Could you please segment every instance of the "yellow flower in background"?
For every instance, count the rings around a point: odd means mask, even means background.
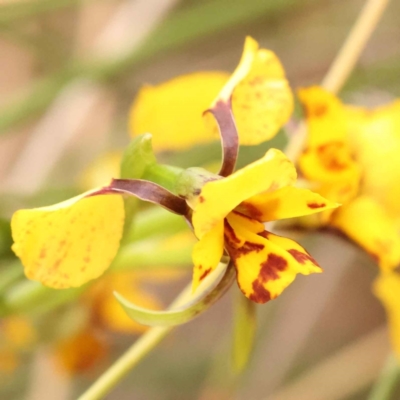
[[[293,96],[279,60],[273,52],[260,48],[254,39],[247,36],[240,64],[229,79],[229,74],[218,72],[201,72],[182,76],[156,86],[145,86],[139,93],[131,109],[129,125],[132,135],[136,135],[149,132],[153,135],[153,142],[155,150],[183,149],[199,143],[205,143],[218,138],[214,121],[206,113],[206,125],[202,116],[224,86],[230,94],[233,88],[232,103],[233,113],[238,130],[240,143],[246,145],[255,145],[272,138],[289,118],[293,109]]]
[[[2,376],[13,373],[21,364],[21,354],[31,348],[37,340],[36,332],[31,322],[28,318],[17,316],[11,316],[3,319],[0,323],[0,372]]]
[[[373,290],[375,295],[381,302],[385,308],[388,320],[391,342],[395,353],[398,359],[400,360],[400,295],[399,297],[400,289],[400,274],[397,272],[380,273],[380,274],[374,283]]]
[[[400,228],[400,216],[400,156],[400,99],[386,105],[370,110],[357,107],[346,107],[349,143],[356,160],[363,169],[362,186],[362,192],[371,197],[383,205],[390,218],[395,219]]]
[[[56,363],[59,365],[64,373],[75,374],[86,372],[96,366],[104,359],[108,352],[108,344],[104,337],[89,325],[74,334],[63,339],[56,343],[54,350],[54,355]]]
[[[344,204],[340,209],[323,214],[316,222],[320,225],[330,225],[340,229],[369,253],[384,270],[394,268],[400,263],[400,227],[395,221],[400,217],[398,205],[398,184],[400,173],[397,166],[400,147],[400,106],[399,102],[370,111],[364,109],[345,106],[333,95],[318,86],[300,90],[299,96],[305,110],[308,129],[308,137],[305,149],[299,160],[299,168],[310,187],[329,199]]]
[[[195,233],[199,241],[195,246],[193,254],[194,270],[193,284],[194,290],[204,278],[215,269],[220,260],[225,247],[236,267],[238,284],[245,296],[258,303],[263,303],[278,296],[295,278],[298,273],[306,275],[322,271],[309,254],[297,243],[289,239],[277,236],[265,230],[264,222],[307,215],[337,207],[337,205],[306,189],[300,189],[293,186],[296,179],[296,172],[293,165],[282,152],[271,148],[264,157],[227,177],[205,183],[198,195],[188,201],[193,210],[192,221]]]

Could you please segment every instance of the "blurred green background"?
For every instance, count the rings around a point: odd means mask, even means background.
[[[141,85],[158,83],[181,74],[201,70],[233,70],[240,56],[245,36],[249,34],[280,57],[293,88],[320,83],[365,2],[360,0],[97,0],[34,0],[30,1],[0,0],[0,216],[8,219],[17,208],[50,204],[76,193],[79,174],[100,154],[126,145],[129,141],[127,117],[131,103]],[[230,373],[231,293],[206,314],[188,325],[181,327],[162,343],[107,399],[172,400],[198,399],[339,400],[364,400],[389,351],[383,310],[371,293],[370,288],[376,271],[368,259],[343,239],[322,234],[301,238],[326,272],[320,276],[300,277],[278,300],[258,308],[260,326],[254,356],[245,375],[235,380]],[[346,101],[367,105],[378,105],[400,95],[400,23],[400,2],[392,1],[341,95]],[[73,380],[56,379],[50,366],[31,376],[27,365],[22,385],[5,392],[8,399],[71,399],[81,392],[106,365],[102,364],[94,373]],[[115,337],[111,361],[133,341],[129,337]],[[180,286],[173,286],[164,295],[170,299]]]

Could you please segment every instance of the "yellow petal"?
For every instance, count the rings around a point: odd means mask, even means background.
[[[374,293],[382,303],[386,310],[389,325],[389,329],[392,345],[397,356],[400,360],[400,295],[399,297],[400,289],[400,276],[398,273],[391,272],[387,273],[381,273],[379,277],[375,280],[373,288]]]
[[[285,186],[292,184],[296,178],[296,172],[293,165],[281,151],[274,149],[270,149],[263,158],[250,164],[244,168],[237,171],[226,178],[206,183],[202,189],[199,197],[199,201],[194,211],[192,221],[197,238],[201,238],[218,223],[230,212],[242,202],[258,194],[269,191],[273,191]]]
[[[207,129],[202,118],[203,112],[208,109],[212,101],[228,79],[228,74],[221,72],[200,72],[178,77],[156,86],[145,86],[139,93],[132,107],[130,114],[130,129],[133,136],[149,132],[153,135],[153,148],[157,151],[175,149],[184,149],[199,143],[205,143],[218,138],[214,132]]]
[[[282,293],[284,289],[292,283],[298,273],[306,275],[322,271],[316,263],[301,246],[289,239],[279,237],[272,235],[273,240],[268,240],[271,234],[267,232],[263,232],[258,235],[246,229],[236,215],[234,219],[230,214],[227,218],[229,226],[231,227],[234,237],[227,235],[226,247],[236,266],[238,283],[243,293],[252,300],[258,303],[263,303],[275,298]]]
[[[358,163],[360,163],[363,169],[363,174],[362,189],[364,193],[378,200],[385,208],[388,213],[394,218],[400,219],[400,184],[400,159],[399,155],[400,151],[400,99],[389,104],[370,110],[361,108],[349,107],[346,110],[348,117],[349,142]]]
[[[332,142],[343,142],[347,140],[346,119],[345,111],[341,102],[334,95],[320,87],[315,86],[309,88],[299,89],[298,94],[299,98],[304,108],[306,118],[308,134],[307,141],[307,146],[312,147],[317,147]]]
[[[239,134],[240,143],[246,145],[255,145],[272,138],[287,121],[293,110],[293,96],[280,61],[273,52],[265,49],[260,49],[258,44],[252,37],[247,37],[245,43],[242,57],[238,66],[216,100],[222,99],[227,101],[232,93],[232,108]]]
[[[4,319],[2,327],[5,338],[8,342],[9,346],[15,349],[23,349],[33,344],[36,339],[36,333],[32,323],[27,317],[12,316]]]
[[[369,253],[378,262],[380,267],[385,270],[394,268],[398,266],[400,262],[400,235],[393,221],[379,204],[371,198],[366,196],[360,196],[348,204],[343,206],[337,210],[333,217],[332,224],[340,229]]]
[[[306,189],[302,189],[291,186],[287,186],[270,193],[266,193],[254,196],[242,203],[238,208],[246,213],[246,209],[254,210],[258,211],[257,219],[264,222],[307,215],[338,207],[338,204],[331,202],[318,194]]]
[[[299,159],[299,166],[305,178],[311,181],[333,185],[349,183],[353,185],[358,185],[360,178],[361,171],[359,166],[352,158],[348,144],[345,142],[333,141],[317,147],[309,147],[302,153]]]
[[[86,197],[90,192],[81,195],[61,203],[52,206],[28,210],[20,210],[15,213],[12,219],[11,224],[14,242],[12,249],[21,260],[28,278],[42,283],[47,286],[58,289],[80,286],[92,279],[97,278],[108,268],[118,249],[123,230],[124,220],[124,203],[122,197],[118,195],[106,195]]]
[[[224,229],[223,220],[221,220],[195,244],[192,257],[194,265],[193,279],[192,284],[193,292],[197,288],[201,281],[215,269],[220,261],[223,254],[224,244]]]

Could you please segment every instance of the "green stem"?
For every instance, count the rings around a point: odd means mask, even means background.
[[[388,358],[377,381],[373,387],[369,395],[368,400],[390,400],[397,385],[400,378],[400,365],[398,360],[392,353]]]
[[[174,327],[153,327],[139,338],[128,350],[125,354],[124,354],[83,394],[77,400],[95,400],[104,398],[120,380],[128,374],[130,370],[160,342]],[[188,301],[191,296],[191,290],[189,290],[187,286],[171,305],[171,308],[179,307]]]
[[[177,179],[184,170],[180,168],[167,165],[153,164],[146,169],[142,179],[148,180],[152,182],[156,183],[160,185],[174,193]]]

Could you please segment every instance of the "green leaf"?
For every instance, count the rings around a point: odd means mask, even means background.
[[[191,300],[184,305],[174,309],[163,311],[155,311],[146,309],[138,306],[126,300],[123,296],[116,292],[113,293],[130,318],[144,325],[155,326],[171,326],[183,324],[191,320],[205,311],[221,297],[231,285],[235,277],[235,272],[233,266],[220,263],[214,272],[205,278],[193,296]],[[185,290],[183,296],[187,295]],[[191,291],[191,288],[186,289]]]
[[[237,374],[241,373],[246,367],[253,349],[254,341],[256,330],[256,314],[255,303],[254,303],[248,299],[240,292],[237,296],[234,309],[234,327],[233,350],[232,358],[233,364],[233,371]]]

